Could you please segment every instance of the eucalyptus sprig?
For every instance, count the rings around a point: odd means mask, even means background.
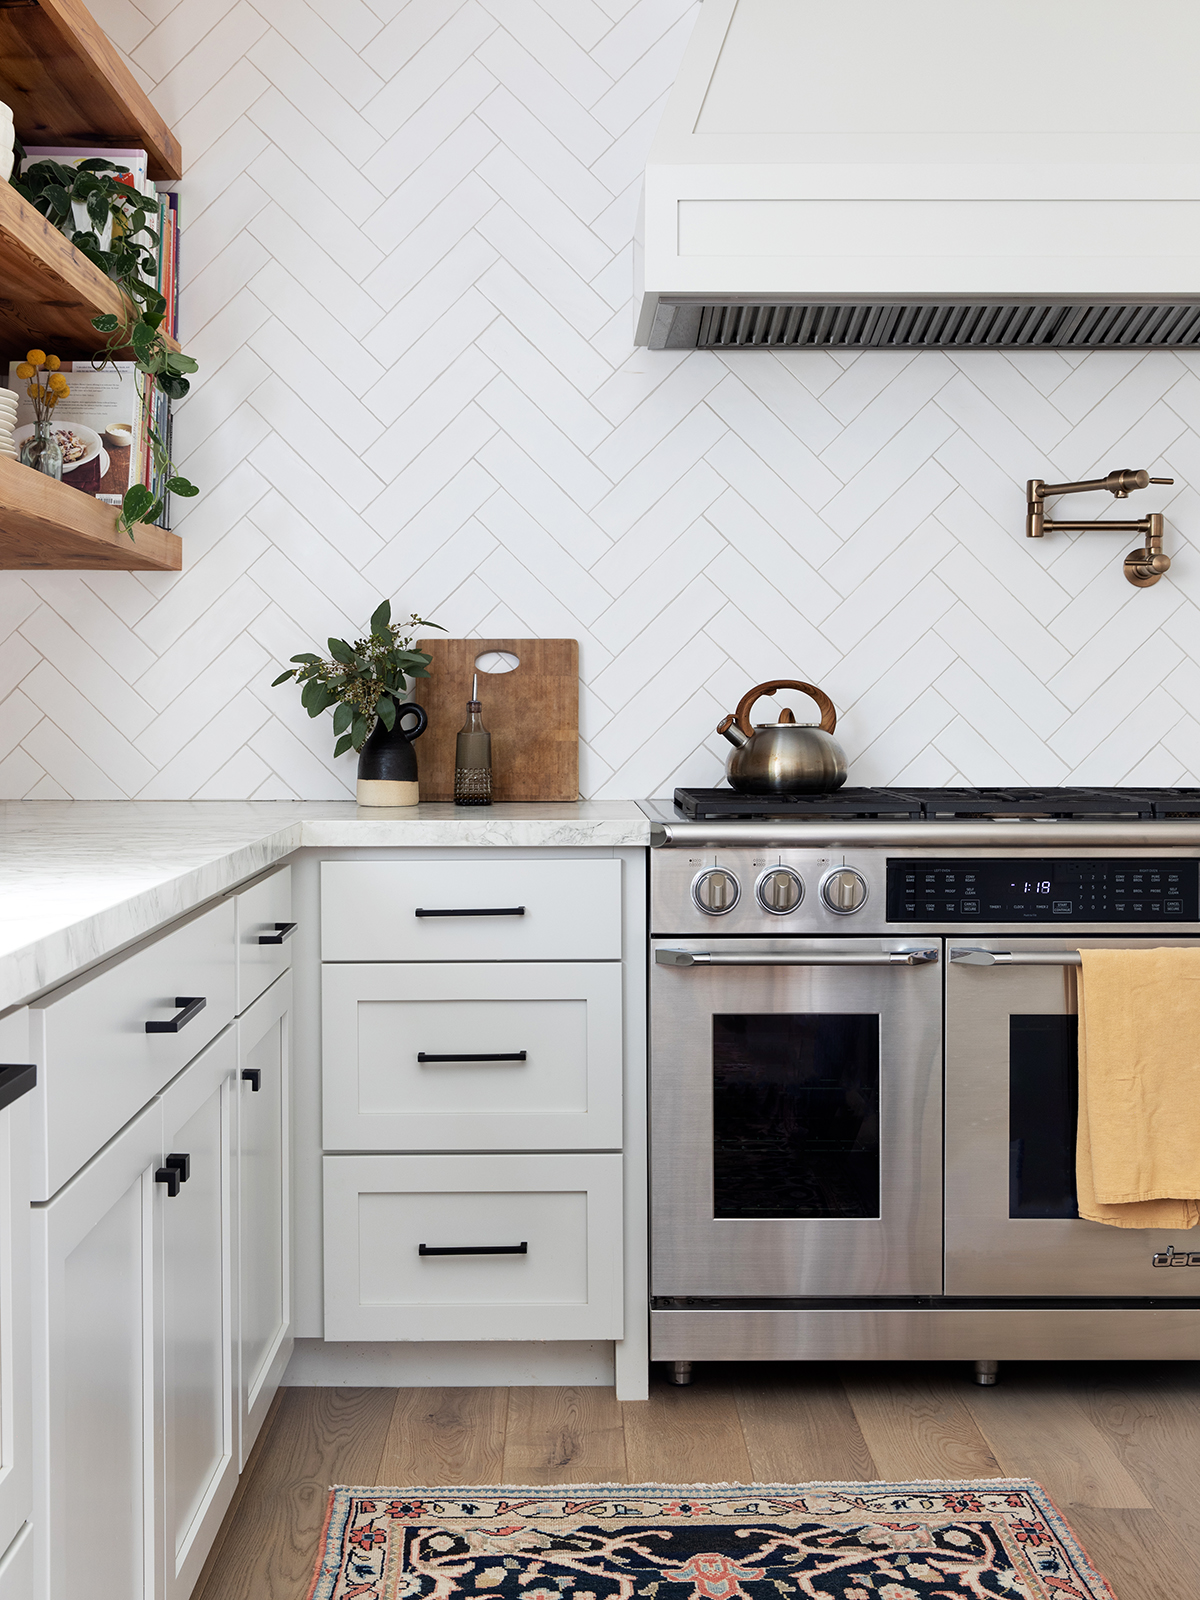
[[[391,602],[385,599],[371,616],[369,636],[351,643],[334,637],[328,640],[329,658],[305,652],[289,659],[297,664],[274,679],[272,688],[293,679],[302,685],[301,702],[312,719],[334,705],[335,758],[350,749],[361,750],[377,719],[391,732],[406,698],[407,679],[430,676],[426,669],[432,658],[426,653],[412,648],[416,628],[442,628],[413,614],[407,624],[391,623]]]

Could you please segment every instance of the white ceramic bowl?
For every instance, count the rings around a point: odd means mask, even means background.
[[[73,433],[84,446],[83,453],[71,462],[64,459],[63,469],[64,475],[96,458],[102,449],[100,435],[93,430],[79,423],[65,423],[56,420],[53,425],[53,431],[60,436],[66,433]],[[35,430],[33,424],[25,424],[14,431],[14,441],[18,450],[25,439],[31,437]]]

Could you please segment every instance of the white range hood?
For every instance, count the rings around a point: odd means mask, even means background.
[[[769,0],[705,0],[648,160],[637,256],[638,342],[657,348],[888,346],[1160,347],[1200,345],[1200,2],[1194,0]]]

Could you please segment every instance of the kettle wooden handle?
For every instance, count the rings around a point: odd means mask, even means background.
[[[733,719],[748,738],[754,732],[750,714],[756,700],[765,695],[773,695],[778,689],[792,689],[799,690],[814,700],[821,713],[820,728],[831,735],[835,730],[837,718],[833,702],[821,689],[813,685],[793,680],[773,680],[754,687],[740,700]]]

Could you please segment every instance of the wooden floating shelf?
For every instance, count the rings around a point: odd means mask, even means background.
[[[145,148],[152,180],[170,180],[182,177],[182,156],[173,135],[121,57],[80,0],[39,0],[15,5],[0,5],[0,99],[12,107],[17,133],[25,145],[61,145]]]
[[[0,570],[75,570],[179,571],[182,567],[182,542],[180,536],[146,524],[135,524],[133,541],[117,527],[117,509],[5,456],[0,456]]]
[[[91,325],[91,317],[105,312],[124,316],[124,296],[115,284],[74,247],[41,213],[7,184],[0,184],[0,354],[21,357],[30,346],[46,348],[63,357],[87,357],[103,347],[106,339]],[[0,8],[0,21],[14,14]],[[0,385],[7,384],[7,369],[0,374]],[[166,338],[172,349],[180,348],[175,340]]]

